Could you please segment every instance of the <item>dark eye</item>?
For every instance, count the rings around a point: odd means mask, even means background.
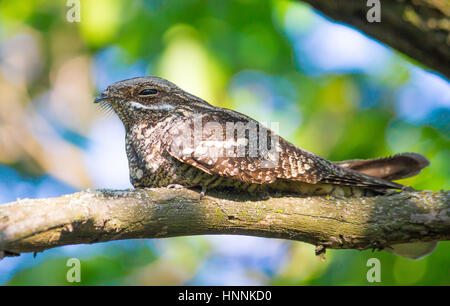
[[[147,96],[145,95],[152,95],[157,94],[157,90],[155,89],[145,89],[141,91],[140,90],[139,95]]]

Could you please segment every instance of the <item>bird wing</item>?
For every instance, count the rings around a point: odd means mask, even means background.
[[[185,118],[173,127],[171,141],[167,151],[174,158],[197,168],[209,174],[234,178],[249,183],[263,184],[271,183],[279,179],[305,182],[310,184],[325,183],[339,184],[355,186],[367,186],[383,188],[399,188],[400,185],[361,174],[353,170],[340,167],[321,157],[292,144],[251,118],[231,110],[220,109],[212,111]]]

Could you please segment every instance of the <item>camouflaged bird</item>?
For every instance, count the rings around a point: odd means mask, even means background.
[[[152,76],[129,79],[117,82],[108,87],[95,101],[112,108],[124,124],[126,132],[126,150],[129,163],[130,180],[134,187],[164,187],[183,186],[187,188],[199,187],[203,190],[228,188],[241,191],[270,191],[292,192],[307,195],[333,195],[337,196],[370,195],[382,193],[390,189],[402,189],[406,187],[391,181],[415,175],[430,163],[426,158],[416,153],[405,153],[386,158],[367,160],[353,160],[334,163],[292,144],[251,118],[235,111],[213,106],[205,101],[186,92],[167,80]]]

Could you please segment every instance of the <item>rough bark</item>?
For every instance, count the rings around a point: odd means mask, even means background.
[[[164,189],[112,190],[85,191],[56,198],[20,200],[0,206],[0,250],[4,255],[26,252],[36,252],[64,245],[136,238],[158,238],[189,235],[216,234],[234,234],[289,239],[307,242],[323,248],[352,249],[386,248],[393,244],[421,241],[446,240],[450,239],[450,191],[433,192],[429,191],[396,193],[391,195],[359,198],[305,197],[282,195],[266,197],[220,193],[209,194],[200,200],[199,193],[186,189],[176,190]]]
[[[366,16],[371,6],[367,6],[368,0],[303,0],[334,20],[348,24],[355,27],[370,36],[400,51],[421,63],[439,72],[448,78],[450,74],[450,5],[448,0],[381,0],[381,22],[368,23]]]

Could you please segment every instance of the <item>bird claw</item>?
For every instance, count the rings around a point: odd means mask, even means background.
[[[206,193],[206,186],[204,186],[203,185],[202,190],[200,193],[200,202],[205,195]]]
[[[169,185],[165,187],[168,189],[183,189],[184,187],[183,185],[177,184],[169,184]]]

